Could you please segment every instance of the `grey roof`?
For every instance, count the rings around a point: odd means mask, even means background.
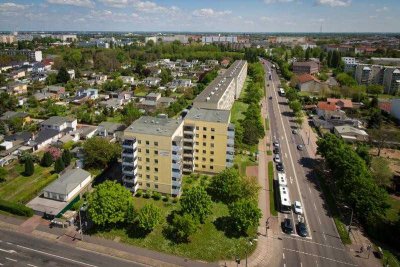
[[[199,121],[216,122],[229,123],[230,119],[230,111],[228,110],[205,109],[200,108],[192,108],[184,118],[190,120]]]
[[[182,120],[173,119],[167,118],[162,118],[147,116],[143,116],[131,124],[125,131],[126,132],[144,134],[163,136],[171,136],[175,133],[178,128],[182,123]]]
[[[358,129],[354,127],[348,125],[344,125],[342,126],[336,126],[334,127],[336,131],[340,134],[343,134],[351,132],[357,134],[367,136],[369,135],[363,130]]]
[[[30,115],[28,114],[23,112],[7,111],[0,117],[0,120],[7,120],[15,118],[24,118]]]
[[[101,127],[105,129],[109,132],[121,131],[124,130],[125,127],[124,124],[112,122],[103,121],[105,122],[101,122],[98,127]]]
[[[71,118],[59,116],[53,116],[46,120],[41,123],[43,125],[57,125],[59,126],[65,123],[66,122],[70,122],[74,120],[76,120]]]
[[[29,141],[32,137],[32,134],[29,132],[19,132],[12,135],[6,136],[4,138],[5,141],[21,141],[25,142]]]
[[[59,134],[59,131],[51,129],[44,129],[40,131],[39,131],[36,137],[33,141],[37,144],[40,144],[54,137]]]
[[[61,194],[67,194],[71,192],[73,190],[80,184],[88,177],[92,175],[91,174],[83,169],[80,169],[76,168],[78,169],[67,170],[64,174],[60,175],[60,177],[45,188],[44,191]]]

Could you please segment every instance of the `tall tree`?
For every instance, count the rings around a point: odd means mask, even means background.
[[[160,208],[157,207],[152,204],[147,204],[141,208],[138,214],[138,223],[139,227],[146,231],[150,232],[151,231],[161,222],[162,218],[162,214]]]
[[[307,48],[305,54],[305,59],[307,62],[310,58],[310,48]]]
[[[49,153],[51,152],[46,151],[43,155],[42,159],[41,160],[41,166],[46,167],[50,167],[53,163],[53,158],[51,154]]]
[[[83,147],[84,152],[85,156],[85,165],[87,166],[103,168],[107,167],[108,165],[119,157],[121,150],[120,146],[118,144],[107,142],[109,141],[105,139],[100,137],[92,137],[84,142]]]
[[[62,158],[61,157],[59,158],[55,161],[54,171],[57,173],[60,173],[61,172],[65,169],[65,165]]]
[[[71,158],[72,158],[70,151],[68,149],[64,149],[63,153],[62,154],[62,159],[65,165],[65,166],[69,166],[71,162]]]
[[[34,164],[32,158],[27,158],[25,161],[25,168],[24,173],[26,176],[30,176],[33,175],[34,171]]]
[[[211,208],[212,204],[211,197],[207,193],[205,189],[201,186],[196,186],[189,189],[183,193],[180,203],[182,212],[189,214],[193,217],[197,219],[202,223],[204,223],[207,217],[211,212]]]
[[[189,238],[189,236],[195,233],[198,226],[198,222],[189,214],[184,213],[186,214],[179,215],[181,214],[174,214],[174,216],[171,225],[168,227],[170,232],[172,232],[174,239],[174,241],[179,242],[187,242]]]
[[[236,230],[240,233],[247,233],[250,227],[254,227],[258,225],[261,217],[262,216],[261,211],[258,207],[255,201],[248,200],[242,199],[236,202],[235,202],[229,206],[229,213],[231,220],[231,222]]]
[[[70,76],[66,68],[65,67],[61,67],[60,70],[59,70],[56,78],[58,83],[62,83],[65,84],[70,80]]]
[[[122,223],[126,221],[128,209],[133,207],[133,199],[130,191],[123,186],[119,184],[114,181],[105,181],[97,186],[94,192],[89,195],[88,200],[88,212],[91,219],[95,224],[103,227],[108,226],[114,225],[118,223]]]

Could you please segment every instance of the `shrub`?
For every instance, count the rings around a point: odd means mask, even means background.
[[[59,158],[55,161],[54,171],[57,173],[60,173],[61,172],[65,169],[65,165],[63,160],[61,157]]]
[[[33,210],[30,208],[18,203],[11,202],[4,200],[0,199],[0,210],[1,210],[17,215],[29,217],[33,216]]]
[[[169,200],[169,196],[167,195],[168,196],[164,196],[163,199],[164,202],[168,202]]]
[[[144,192],[143,194],[143,198],[149,199],[151,197],[151,193],[149,192]]]
[[[172,202],[174,203],[178,203],[178,198],[176,197],[174,198],[173,198]]]
[[[53,158],[51,154],[49,152],[45,152],[43,155],[43,156],[41,160],[40,165],[44,167],[49,167],[51,166],[53,162]]]
[[[143,193],[143,191],[139,189],[136,193],[135,196],[137,197],[141,197]]]
[[[161,198],[161,194],[159,192],[155,192],[152,194],[152,198],[155,200],[160,200]]]
[[[28,158],[25,162],[25,167],[24,174],[27,176],[29,176],[33,175],[34,171],[34,164],[31,158]]]

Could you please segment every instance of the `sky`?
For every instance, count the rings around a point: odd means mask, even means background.
[[[162,0],[35,0],[0,0],[0,31],[157,31],[230,32],[319,32],[321,27],[323,32],[400,32],[400,0]]]

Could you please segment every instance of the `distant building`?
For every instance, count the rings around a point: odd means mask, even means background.
[[[396,98],[398,99],[393,99],[391,102],[390,110],[390,114],[398,120],[400,120],[400,98]]]
[[[215,35],[213,36],[203,36],[202,39],[202,43],[204,44],[221,43],[237,43],[238,41],[238,37],[236,36],[223,36]]]
[[[344,71],[347,72],[351,72],[355,71],[355,69],[358,63],[356,59],[357,58],[351,57],[342,57],[342,61],[344,62]]]
[[[400,66],[400,58],[383,58],[371,57],[371,62],[372,60],[373,64],[387,65],[396,66]]]
[[[318,73],[320,69],[320,65],[318,62],[312,61],[309,61],[305,62],[294,62],[293,65],[293,72],[296,74],[305,74],[303,73],[310,74],[314,74]]]
[[[319,92],[324,89],[327,89],[328,87],[327,85],[321,82],[313,76],[309,74],[302,74],[296,77],[298,81],[296,86],[300,91],[307,92]]]
[[[59,132],[64,131],[75,131],[77,126],[77,120],[74,118],[65,117],[59,116],[54,116],[42,122],[41,123],[41,129],[50,129],[55,130]]]
[[[42,61],[42,51],[29,50],[25,49],[25,50],[6,49],[4,50],[0,50],[0,55],[7,55],[11,56],[22,55],[26,56],[29,61],[35,61],[39,62]]]
[[[52,38],[61,40],[63,42],[73,42],[78,40],[76,39],[78,39],[76,34],[55,34],[50,36],[52,37]]]
[[[26,94],[27,92],[27,84],[17,81],[13,82],[12,82],[7,85],[7,92],[12,95],[19,95]]]
[[[396,94],[400,89],[400,68],[398,67],[377,65],[363,64],[357,64],[355,72],[355,78],[358,84],[363,85],[369,85],[374,84],[383,85],[385,93],[390,94]]]
[[[121,132],[126,128],[125,125],[124,125],[120,123],[109,122],[105,121],[106,122],[102,122],[98,125],[97,130],[98,135],[104,137],[113,139],[117,137],[117,133],[120,132]]]

